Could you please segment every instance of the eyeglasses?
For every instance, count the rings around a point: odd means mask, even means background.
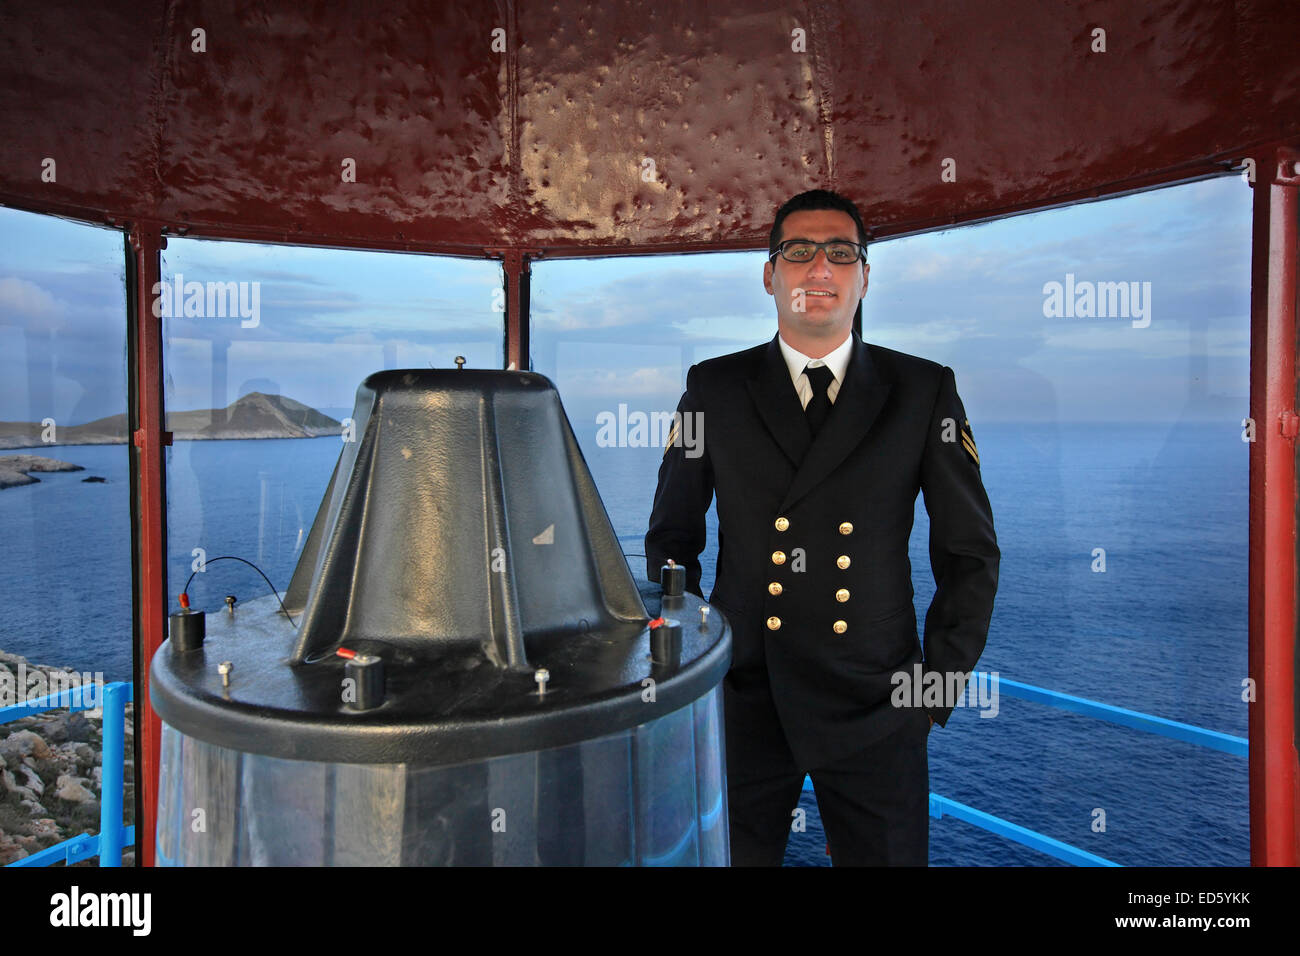
[[[849,264],[866,260],[865,247],[853,242],[842,240],[834,240],[826,242],[818,242],[802,239],[790,239],[779,243],[777,250],[768,257],[772,261],[779,255],[788,262],[797,263],[807,263],[814,259],[818,250],[824,250],[828,261],[834,264]]]

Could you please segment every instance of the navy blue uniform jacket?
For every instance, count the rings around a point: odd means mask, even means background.
[[[851,359],[828,418],[814,441],[775,336],[767,344],[692,365],[678,412],[701,415],[703,453],[691,458],[681,440],[670,441],[663,458],[646,541],[647,575],[655,581],[668,557],[686,567],[687,589],[699,595],[706,512],[716,491],[719,521],[716,581],[709,602],[724,612],[734,631],[733,664],[725,682],[729,758],[759,758],[781,732],[800,769],[817,767],[849,755],[901,727],[917,710],[891,707],[892,675],[924,659],[924,672],[969,672],[975,667],[986,640],[997,582],[1000,555],[977,455],[950,367],[862,342],[854,333]],[[931,522],[930,557],[937,590],[926,616],[923,646],[918,640],[908,545],[917,493],[922,491]],[[938,724],[946,723],[953,701],[927,710]]]

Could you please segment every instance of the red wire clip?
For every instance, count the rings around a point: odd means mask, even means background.
[[[179,603],[182,609],[190,609],[190,604],[188,595],[185,591],[179,594]]]
[[[356,652],[346,648],[340,647],[335,652],[337,656],[347,659],[352,659],[356,657]]]
[[[648,625],[651,630],[657,629],[665,623],[665,619],[661,616],[650,621]]]

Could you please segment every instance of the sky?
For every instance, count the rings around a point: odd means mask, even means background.
[[[971,421],[1237,421],[1248,413],[1250,188],[1233,176],[873,244],[864,314],[865,340],[951,365]],[[257,323],[230,315],[164,317],[167,408],[181,410],[225,405],[250,391],[275,392],[325,410],[351,409],[357,384],[381,368],[450,367],[459,353],[471,367],[502,367],[502,268],[493,261],[170,238],[163,256],[166,281],[245,283],[246,305],[257,288]],[[555,381],[571,417],[627,406],[645,411],[674,409],[690,363],[768,341],[776,331],[775,306],[761,285],[764,252],[538,261],[532,269],[533,368]],[[0,208],[0,421],[33,421],[52,416],[61,424],[78,424],[126,409],[124,254],[120,232]],[[1045,315],[1048,283],[1135,282],[1150,319]]]

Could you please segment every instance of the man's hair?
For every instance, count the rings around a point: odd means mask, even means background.
[[[769,256],[774,255],[781,240],[782,225],[786,217],[792,213],[802,211],[833,210],[843,212],[849,215],[857,228],[859,244],[866,246],[867,242],[866,230],[855,204],[844,196],[830,190],[816,189],[798,194],[784,203],[777,212],[769,237]]]

